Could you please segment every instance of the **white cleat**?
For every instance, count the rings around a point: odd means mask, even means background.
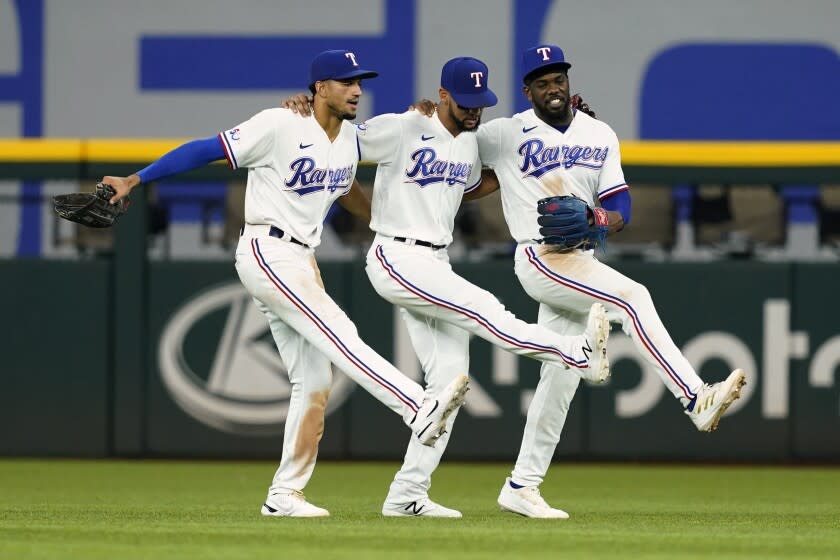
[[[310,503],[306,500],[302,492],[296,491],[291,493],[277,494],[270,495],[260,510],[263,516],[278,517],[327,517],[330,515],[328,510],[321,508]]]
[[[386,517],[426,517],[449,518],[462,518],[461,512],[438,504],[427,497],[420,500],[397,504],[386,501],[382,509],[382,515]]]
[[[607,354],[607,342],[610,332],[610,325],[605,308],[599,303],[594,303],[590,308],[584,334],[586,340],[583,352],[589,359],[588,367],[576,370],[580,377],[594,383],[603,383],[610,377],[610,366]]]
[[[416,413],[410,424],[412,430],[423,445],[434,447],[436,441],[445,433],[447,418],[463,404],[469,383],[468,375],[460,375],[452,381],[437,395],[433,398],[426,399]]]
[[[553,508],[543,499],[537,486],[528,486],[516,489],[510,485],[511,479],[507,478],[502,488],[497,501],[502,510],[512,512],[529,518],[552,519],[569,519],[569,514],[562,510]]]
[[[685,410],[700,432],[710,432],[716,429],[721,418],[732,403],[740,397],[741,389],[746,383],[744,370],[736,369],[724,381],[709,385],[704,385],[697,394],[693,410]]]

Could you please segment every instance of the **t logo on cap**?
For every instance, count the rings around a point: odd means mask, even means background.
[[[497,97],[487,86],[489,71],[486,65],[480,60],[470,57],[458,57],[450,60],[443,66],[441,76],[441,87],[447,90],[458,105],[471,109],[494,106],[497,102]]]
[[[355,53],[345,50],[329,50],[321,53],[313,60],[310,69],[310,86],[318,81],[335,80],[363,79],[376,77],[379,74],[375,71],[359,68]]]
[[[556,71],[567,71],[572,65],[565,60],[563,50],[558,45],[539,45],[523,52],[521,60],[521,74],[523,83],[527,83],[539,73],[544,73],[551,70]]]

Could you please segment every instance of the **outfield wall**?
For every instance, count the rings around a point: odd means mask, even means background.
[[[0,455],[220,457],[279,457],[289,387],[265,322],[242,289],[231,264],[149,262],[142,301],[115,304],[112,280],[118,268],[103,260],[68,263],[25,260],[0,261],[5,290],[0,293],[2,366],[0,402]],[[836,265],[799,265],[732,262],[709,264],[620,264],[616,267],[648,287],[673,338],[705,379],[719,380],[737,365],[746,368],[749,381],[743,396],[715,434],[699,434],[623,334],[614,331],[609,347],[615,371],[608,386],[582,387],[575,399],[557,456],[566,458],[764,460],[840,460],[840,391],[834,378],[840,359],[840,330],[832,318],[833,290],[840,278]],[[460,459],[513,458],[518,450],[525,410],[537,381],[538,363],[493,349],[486,341],[473,339],[470,363],[475,386],[458,421],[447,456]],[[399,419],[339,374],[331,398],[321,456],[337,458],[399,458],[410,435]],[[419,376],[421,372],[393,308],[374,293],[360,263],[326,264],[322,270],[328,289],[356,322],[364,339],[408,374]],[[511,310],[527,320],[536,318],[536,306],[517,285],[509,261],[457,266],[459,273],[497,294]],[[119,339],[124,336],[143,341],[137,354]]]
[[[381,71],[381,77],[371,81],[359,111],[361,119],[385,111],[400,111],[414,99],[436,95],[442,63],[453,56],[468,55],[485,59],[491,71],[491,85],[499,95],[499,105],[487,111],[486,118],[508,115],[524,106],[518,71],[520,51],[542,42],[560,44],[573,64],[572,83],[624,139],[641,138],[642,111],[650,66],[664,53],[684,45],[698,45],[819,46],[836,55],[840,42],[835,23],[840,19],[840,4],[832,0],[747,0],[665,1],[657,0],[572,2],[568,0],[281,0],[144,0],[0,0],[0,136],[66,136],[147,137],[205,136],[235,125],[260,109],[276,105],[278,98],[306,86],[309,60],[325,48],[347,48],[359,52],[367,64]],[[743,95],[765,98],[761,72],[747,92],[726,85],[732,75],[724,59],[714,59],[711,52],[686,69],[686,75],[704,75],[702,113],[725,112]],[[796,72],[819,62],[807,55],[784,69],[787,79],[796,82],[796,93],[816,112],[823,97],[818,84],[802,81]],[[777,128],[788,116],[775,110],[768,122]],[[822,107],[818,115],[827,128],[827,109]],[[656,87],[680,87],[678,79]],[[807,119],[807,111],[794,115],[797,120]],[[729,117],[737,127],[737,113]]]
[[[315,54],[327,48],[349,48],[381,75],[365,83],[358,119],[385,112],[400,112],[419,97],[436,98],[442,63],[455,55],[477,56],[487,62],[499,104],[485,112],[484,121],[528,108],[521,85],[521,51],[539,43],[559,43],[572,63],[571,84],[623,140],[840,141],[840,113],[836,100],[840,86],[839,34],[840,4],[835,0],[705,0],[637,0],[633,2],[549,0],[153,0],[0,0],[0,136],[15,138],[116,138],[205,137],[234,126],[264,108],[277,106],[281,98],[306,88],[309,63]],[[48,217],[36,200],[68,185],[35,176],[31,181],[0,183],[0,256],[28,257],[53,254]],[[780,72],[794,97],[806,110],[779,111]],[[197,211],[187,210],[173,214],[173,224],[190,236],[195,231]],[[836,182],[836,175],[814,179],[770,174],[766,182]],[[6,193],[27,199],[25,204],[5,204]],[[180,255],[188,253],[194,246],[188,240],[176,245]],[[649,180],[643,172],[627,176],[635,183]],[[717,177],[698,173],[693,180],[715,182]],[[780,160],[792,161],[797,154],[785,154]],[[709,162],[698,153],[701,167]],[[211,193],[219,185],[204,185]]]

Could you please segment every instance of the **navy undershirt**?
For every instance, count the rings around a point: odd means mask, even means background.
[[[631,196],[628,188],[615,194],[601,201],[601,206],[608,211],[615,211],[621,214],[625,226],[630,223],[631,215]]]

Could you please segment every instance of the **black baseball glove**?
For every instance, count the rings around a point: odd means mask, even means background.
[[[607,213],[603,208],[591,208],[581,199],[571,196],[556,196],[538,200],[538,224],[542,227],[538,230],[543,237],[543,243],[557,246],[563,249],[589,249],[604,245],[608,230],[609,221]]]
[[[128,196],[111,205],[109,201],[116,193],[112,187],[103,183],[97,183],[94,192],[86,193],[76,193],[53,196],[55,212],[62,218],[93,228],[106,228],[112,226],[117,218],[126,212],[129,206]]]

